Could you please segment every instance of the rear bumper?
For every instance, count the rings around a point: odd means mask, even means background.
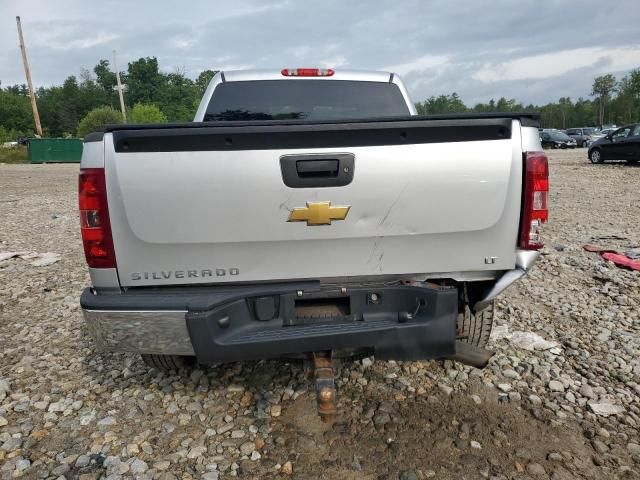
[[[96,310],[89,308],[83,308],[84,317],[89,331],[101,351],[151,353],[193,356],[195,353],[186,327],[185,318],[186,311],[172,310],[163,311],[157,310]]]
[[[119,293],[94,294],[89,288],[82,294],[81,303],[89,331],[101,350],[164,354],[194,355],[203,363],[269,358],[323,350],[369,349],[380,359],[414,360],[446,357],[455,353],[455,326],[458,308],[458,294],[456,288],[445,288],[423,284],[384,286],[360,286],[352,288],[321,288],[318,282],[294,283],[205,288],[143,289]]]

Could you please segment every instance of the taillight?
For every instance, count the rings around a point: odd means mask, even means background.
[[[334,76],[334,70],[330,69],[304,68],[295,68],[293,69],[283,69],[280,73],[284,76],[312,77],[319,77]]]
[[[544,244],[542,240],[542,226],[548,221],[548,193],[549,189],[548,176],[548,158],[543,152],[527,152],[524,154],[523,201],[519,240],[519,248],[529,250],[540,250]]]
[[[79,202],[81,229],[81,233],[86,260],[90,268],[116,268],[116,261],[112,238],[107,201],[104,169],[100,168],[80,169],[79,180]]]

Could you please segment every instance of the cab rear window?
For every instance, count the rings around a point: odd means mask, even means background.
[[[245,81],[221,83],[215,88],[203,121],[285,120],[289,119],[314,120],[361,119],[380,117],[405,116],[410,114],[404,98],[396,84],[384,82],[349,81],[343,80],[286,80]]]

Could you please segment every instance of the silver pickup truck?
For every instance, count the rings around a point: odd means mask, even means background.
[[[479,114],[418,116],[401,80],[392,73],[287,68],[281,71],[237,71],[218,73],[209,84],[193,123],[154,125],[113,125],[86,136],[79,180],[79,200],[82,237],[92,284],[80,297],[89,330],[102,350],[141,353],[149,365],[174,369],[194,359],[201,363],[281,357],[373,355],[377,358],[402,360],[452,358],[480,367],[489,359],[484,348],[491,330],[494,298],[533,266],[542,245],[541,230],[547,219],[548,165],[540,144],[535,114]]]

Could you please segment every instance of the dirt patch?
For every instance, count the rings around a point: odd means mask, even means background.
[[[561,469],[578,469],[586,477],[597,478],[597,471],[592,461],[593,449],[580,430],[554,421],[549,414],[536,419],[530,412],[511,403],[499,401],[495,390],[481,387],[475,391],[483,397],[479,405],[467,395],[446,397],[431,395],[399,401],[394,396],[376,395],[374,400],[348,398],[341,402],[341,413],[333,425],[328,426],[317,419],[313,399],[309,396],[301,397],[286,407],[286,414],[274,431],[274,436],[288,439],[285,444],[271,452],[271,456],[291,460],[298,478],[346,479],[359,478],[398,478],[404,472],[415,472],[418,478],[426,478],[434,472],[437,479],[477,478],[481,475],[505,475],[509,478],[522,474],[532,461],[542,466],[548,474]]]

